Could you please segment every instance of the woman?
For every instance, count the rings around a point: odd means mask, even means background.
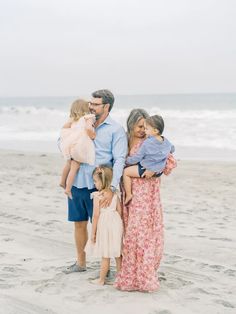
[[[122,266],[121,270],[117,276],[115,283],[115,287],[121,290],[130,291],[146,291],[150,292],[158,289],[159,284],[156,272],[159,266],[163,252],[163,223],[162,208],[160,198],[160,178],[155,177],[149,178],[132,178],[132,184],[133,198],[127,205],[123,205],[123,215],[125,231],[123,253]],[[127,127],[129,146],[129,155],[135,154],[145,138],[144,122],[149,116],[145,110],[139,109],[133,109],[130,114],[127,121]],[[168,170],[171,168],[170,162],[168,162]]]

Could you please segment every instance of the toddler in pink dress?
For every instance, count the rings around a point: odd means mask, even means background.
[[[95,115],[91,114],[88,114],[89,110],[88,102],[80,99],[73,102],[71,106],[70,113],[70,119],[63,127],[61,131],[60,140],[60,148],[64,157],[67,161],[65,166],[63,169],[60,186],[62,186],[65,190],[65,194],[70,198],[72,198],[71,189],[76,175],[80,167],[80,163],[87,163],[94,166],[95,160],[95,149],[93,141],[96,136],[95,130],[93,125],[95,121]]]

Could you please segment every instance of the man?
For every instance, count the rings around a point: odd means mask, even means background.
[[[80,168],[77,175],[72,188],[72,199],[68,199],[68,220],[74,222],[75,231],[74,232],[77,255],[77,259],[76,263],[68,267],[65,271],[65,273],[80,272],[86,271],[86,255],[84,251],[85,246],[88,239],[87,227],[88,219],[92,219],[93,205],[90,195],[95,189],[92,177],[92,173],[95,167],[102,164],[113,166],[113,177],[111,190],[105,193],[101,202],[101,206],[104,207],[110,205],[114,193],[119,184],[120,178],[122,174],[127,153],[127,138],[124,129],[116,122],[111,118],[109,113],[112,109],[114,102],[114,95],[108,90],[99,90],[92,93],[92,99],[89,105],[90,113],[95,114],[96,120],[95,124],[96,136],[94,141],[96,157],[95,166],[91,166],[87,164],[81,164]]]

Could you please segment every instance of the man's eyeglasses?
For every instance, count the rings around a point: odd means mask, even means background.
[[[104,107],[104,104],[99,104],[91,102],[89,102],[89,106],[91,107],[92,106],[96,108],[97,107],[103,105]]]

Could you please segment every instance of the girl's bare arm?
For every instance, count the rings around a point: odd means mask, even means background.
[[[93,124],[93,120],[90,116],[90,118],[86,118],[86,117],[85,115],[86,126],[86,130],[89,137],[93,140],[95,139],[96,135],[96,134]]]
[[[94,140],[96,136],[96,132],[95,131],[91,129],[88,129],[86,130],[89,137],[93,140]]]
[[[94,196],[93,205],[93,210],[92,225],[92,229],[91,240],[94,244],[96,242],[96,238],[97,226],[98,220],[100,213],[99,202],[99,198],[98,196]]]
[[[119,197],[117,197],[117,205],[116,209],[121,217],[122,217],[122,210],[121,203]]]
[[[71,128],[71,126],[72,122],[70,121],[69,121],[65,123],[62,128]]]

